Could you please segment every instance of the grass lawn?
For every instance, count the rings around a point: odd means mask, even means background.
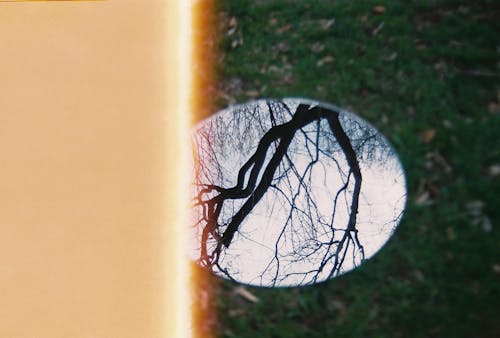
[[[398,152],[407,174],[408,198],[406,213],[395,234],[381,251],[360,268],[331,281],[311,287],[284,289],[244,288],[259,299],[254,303],[242,297],[237,285],[226,281],[217,283],[206,281],[213,289],[217,318],[206,309],[204,329],[217,332],[217,337],[471,337],[500,337],[500,127],[500,3],[496,1],[431,1],[221,0],[216,2],[216,25],[220,35],[217,60],[218,81],[212,90],[216,95],[218,107],[262,97],[306,97],[336,104],[354,111],[377,127],[392,143]]]

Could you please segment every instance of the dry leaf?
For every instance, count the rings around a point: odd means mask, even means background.
[[[229,27],[233,27],[237,26],[237,19],[235,17],[231,17],[230,21],[229,22]]]
[[[275,49],[279,52],[286,52],[290,50],[289,45],[285,42],[279,42],[279,43],[275,45]]]
[[[230,28],[227,33],[228,36],[230,36],[234,34],[236,32],[237,28],[237,21],[235,17],[232,17],[229,22],[229,28]]]
[[[324,44],[323,44],[319,42],[316,42],[312,44],[310,48],[313,53],[318,53],[324,50],[325,48]]]
[[[292,84],[293,82],[293,80],[292,75],[288,74],[286,74],[283,78],[283,82],[288,84]]]
[[[381,118],[381,122],[384,124],[388,124],[389,123],[389,119],[387,115],[386,114],[382,114]]]
[[[246,300],[253,303],[259,302],[259,299],[253,294],[245,288],[243,286],[239,286],[234,289],[234,292]]]
[[[451,121],[445,119],[442,123],[443,125],[446,129],[450,129],[453,128],[453,125]]]
[[[500,112],[500,103],[496,102],[490,102],[488,105],[488,111],[492,114],[499,114]]]
[[[241,316],[245,314],[245,310],[240,308],[238,309],[230,309],[228,313],[229,317],[237,317]]]
[[[270,17],[269,24],[269,25],[273,26],[274,25],[277,23],[277,19],[273,17],[271,19]]]
[[[433,66],[436,71],[445,71],[447,70],[447,66],[446,62],[442,61],[441,61],[434,63],[434,65]]]
[[[338,300],[332,300],[331,303],[332,307],[338,311],[342,314],[346,312],[347,309],[346,306],[342,301]]]
[[[487,171],[489,176],[494,177],[499,176],[500,174],[500,166],[499,164],[495,164],[488,167]]]
[[[372,8],[372,12],[375,14],[382,14],[386,12],[386,8],[384,6],[378,5],[380,6],[375,6]]]
[[[480,209],[484,208],[484,202],[480,200],[476,200],[468,202],[465,206],[468,209]]]
[[[397,59],[398,53],[396,52],[391,53],[389,56],[388,56],[384,58],[384,61],[391,62],[392,62]]]
[[[480,214],[482,209],[484,208],[485,204],[483,201],[479,200],[475,200],[470,202],[469,201],[466,205],[466,208],[472,213],[478,215],[476,214]]]
[[[437,151],[433,151],[426,154],[425,157],[426,160],[425,165],[426,169],[434,171],[443,171],[447,173],[452,173],[453,169],[446,159]]]
[[[291,29],[292,27],[291,23],[286,25],[282,26],[275,30],[276,34],[281,34]]]
[[[268,72],[273,73],[282,73],[281,67],[280,69],[279,67],[275,65],[272,65],[268,67]]]
[[[259,91],[257,90],[249,90],[245,92],[246,95],[252,98],[254,98],[259,96]]]
[[[239,46],[243,45],[243,38],[241,37],[238,39],[236,39],[231,42],[231,46],[233,49]]]
[[[492,231],[493,225],[490,218],[488,216],[484,216],[481,223],[483,231],[488,233]]]
[[[321,27],[323,30],[327,30],[334,25],[335,21],[335,19],[331,19],[329,20],[325,19],[321,19],[320,22]]]
[[[377,27],[373,29],[371,33],[373,35],[371,36],[376,36],[381,30],[384,26],[384,22],[381,22]]]
[[[461,41],[453,40],[453,39],[449,41],[449,45],[453,47],[459,47],[463,46],[463,43],[459,42]]]
[[[319,67],[323,66],[324,64],[333,62],[334,61],[334,57],[330,55],[329,55],[317,61],[316,65]]]
[[[430,198],[430,193],[426,191],[425,191],[419,195],[415,201],[416,205],[423,206],[429,205],[432,204],[432,200]]]
[[[236,103],[236,99],[232,96],[225,92],[221,92],[223,91],[219,92],[218,96],[224,100],[225,100],[227,104],[234,104]]]
[[[414,271],[414,275],[417,281],[422,282],[425,280],[425,277],[421,270],[417,269],[415,270]]]
[[[425,49],[427,46],[427,45],[425,41],[421,39],[415,39],[414,42],[416,49],[419,50]]]
[[[424,130],[421,135],[421,137],[424,143],[430,143],[434,138],[436,134],[436,130],[432,128],[431,128]]]

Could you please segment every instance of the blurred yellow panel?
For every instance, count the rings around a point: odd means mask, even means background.
[[[178,45],[179,4],[175,1],[131,0],[111,1],[80,2],[1,2],[0,7],[0,279],[0,337],[25,338],[127,338],[172,337],[181,329],[175,325],[178,309],[175,286],[179,285],[177,269],[184,263],[179,261],[177,231],[181,210],[176,193],[180,184],[178,160],[182,150],[179,139],[179,101]]]

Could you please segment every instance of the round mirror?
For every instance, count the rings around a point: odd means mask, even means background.
[[[250,285],[268,287],[284,287],[309,285],[331,279],[355,268],[375,254],[391,236],[401,219],[406,201],[406,187],[403,169],[396,153],[383,135],[367,122],[351,113],[330,105],[303,99],[284,99],[280,100],[259,100],[225,109],[195,126],[192,135],[193,162],[192,183],[191,241],[190,255],[199,265],[224,278]]]

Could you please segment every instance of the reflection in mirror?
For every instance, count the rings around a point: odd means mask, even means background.
[[[261,100],[228,108],[197,125],[193,132],[193,174],[191,236],[194,240],[191,245],[190,256],[201,266],[224,278],[251,285],[270,287],[303,286],[327,280],[354,269],[377,252],[392,234],[401,219],[406,199],[406,188],[403,170],[396,153],[385,138],[372,126],[358,117],[336,107],[302,99],[284,99],[280,100]]]

